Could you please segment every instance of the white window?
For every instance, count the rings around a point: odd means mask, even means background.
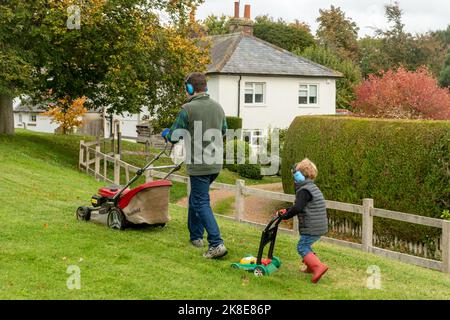
[[[18,117],[18,121],[21,125],[23,122],[22,115],[23,114],[19,113]]]
[[[36,114],[30,114],[30,121],[32,122],[36,122],[37,116]]]
[[[302,84],[299,86],[299,90],[298,101],[299,105],[317,105],[318,103],[318,85],[306,84]]]
[[[261,105],[265,103],[265,83],[261,82],[246,82],[245,85],[245,104],[248,104]]]

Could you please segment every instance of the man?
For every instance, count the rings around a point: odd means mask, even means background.
[[[208,235],[209,250],[203,256],[210,259],[220,258],[227,254],[227,250],[221,237],[219,227],[211,209],[209,191],[210,186],[217,177],[222,168],[223,158],[223,149],[222,136],[226,133],[227,125],[223,108],[207,94],[207,83],[205,75],[201,73],[192,73],[185,79],[185,88],[188,98],[187,103],[183,105],[181,110],[171,128],[164,131],[163,136],[172,143],[179,142],[177,136],[183,135],[182,131],[188,133],[188,139],[184,139],[187,150],[187,172],[190,178],[190,189],[188,219],[188,227],[190,234],[190,241],[196,247],[200,248],[204,246],[203,239],[205,228]],[[219,138],[204,142],[205,132],[214,132],[215,129],[219,134]],[[205,157],[212,157],[208,152],[210,143],[214,144],[214,158],[220,161],[205,161]]]

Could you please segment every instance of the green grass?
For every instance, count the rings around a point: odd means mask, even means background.
[[[408,265],[357,251],[322,243],[317,244],[316,249],[319,256],[330,266],[330,270],[318,285],[310,284],[308,276],[298,273],[299,260],[295,249],[297,239],[280,233],[275,252],[284,261],[281,269],[269,277],[257,278],[243,271],[230,269],[230,264],[237,261],[246,254],[256,254],[260,233],[258,229],[223,219],[217,219],[230,254],[222,261],[209,261],[201,257],[202,251],[189,245],[186,224],[186,209],[171,204],[171,220],[165,229],[113,231],[103,226],[77,221],[73,214],[78,205],[86,204],[93,193],[102,184],[76,170],[77,158],[73,159],[71,143],[77,143],[77,138],[69,137],[38,135],[19,131],[14,137],[0,137],[0,215],[2,223],[0,230],[1,247],[0,252],[0,299],[450,299],[450,277],[439,272]],[[382,290],[370,290],[366,287],[367,267],[377,265],[381,270]],[[69,265],[77,265],[81,271],[81,290],[69,290],[65,284],[69,276],[66,272]]]
[[[213,211],[218,214],[225,215],[230,215],[233,213],[234,209],[233,205],[235,201],[235,198],[233,197],[228,197],[217,202],[215,206],[213,207]]]

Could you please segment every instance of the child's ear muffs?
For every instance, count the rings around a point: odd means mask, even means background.
[[[299,171],[296,171],[293,176],[294,176],[294,178],[295,182],[300,183],[306,180],[306,179],[303,174]]]

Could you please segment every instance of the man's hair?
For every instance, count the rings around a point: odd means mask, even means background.
[[[205,92],[207,87],[207,83],[205,74],[197,72],[196,72],[189,74],[186,78],[186,82],[192,85],[196,93],[197,92]]]
[[[305,177],[311,179],[311,180],[315,180],[318,174],[318,171],[316,165],[311,161],[307,158],[305,158],[300,162],[296,165],[296,169],[302,173]]]

